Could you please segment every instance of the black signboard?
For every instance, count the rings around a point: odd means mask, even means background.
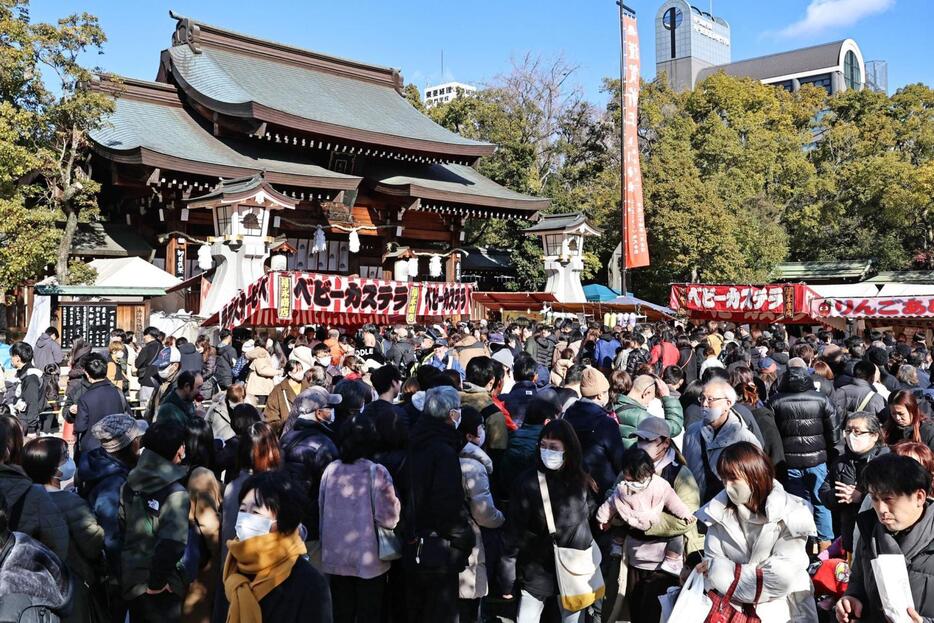
[[[84,338],[92,348],[106,348],[109,344],[111,331],[117,328],[117,304],[93,303],[65,303],[60,306],[61,328],[61,343],[63,348],[70,348],[76,339]]]

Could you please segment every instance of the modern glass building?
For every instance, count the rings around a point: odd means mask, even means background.
[[[707,68],[729,64],[731,59],[730,44],[730,26],[726,21],[694,6],[683,0],[666,0],[658,10],[655,21],[656,47],[656,70],[659,75],[665,72],[672,87],[678,90],[691,89],[695,83],[699,72]]]

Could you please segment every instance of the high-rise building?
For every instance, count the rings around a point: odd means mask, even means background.
[[[427,107],[430,108],[439,104],[449,102],[460,94],[465,96],[474,94],[478,90],[473,86],[468,84],[457,82],[448,82],[441,84],[427,87],[424,92],[424,100]]]
[[[703,69],[731,63],[731,43],[730,26],[725,20],[703,11],[683,0],[666,0],[658,10],[655,21],[656,45],[656,70],[659,75],[664,72],[673,88],[677,90],[685,90],[693,88],[699,74]]]
[[[865,81],[866,87],[875,91],[883,93],[888,93],[888,82],[887,61],[881,60],[865,61]]]

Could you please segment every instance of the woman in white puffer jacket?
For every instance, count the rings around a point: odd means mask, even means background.
[[[736,578],[737,568],[740,575],[730,604],[739,610],[752,607],[764,623],[812,622],[817,620],[812,584],[807,569],[809,562],[806,547],[808,537],[817,534],[812,512],[803,500],[786,492],[780,483],[774,480],[774,470],[768,457],[756,446],[748,442],[740,442],[723,449],[716,467],[724,482],[725,489],[695,514],[707,527],[704,560],[696,569],[705,574],[705,590],[715,589],[721,596],[726,594]]]

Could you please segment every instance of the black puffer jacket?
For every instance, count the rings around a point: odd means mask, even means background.
[[[806,368],[788,368],[779,388],[779,393],[772,398],[770,405],[775,415],[775,421],[782,439],[787,468],[809,468],[827,462],[831,451],[838,441],[838,431],[836,410],[830,398],[814,389],[814,383]]]
[[[299,418],[295,423],[294,428],[284,435],[281,440],[282,452],[286,469],[298,481],[305,485],[309,498],[309,503],[303,523],[308,530],[310,540],[318,540],[320,535],[318,501],[321,476],[327,465],[338,458],[338,450],[334,441],[336,435],[329,425],[318,421]]]

